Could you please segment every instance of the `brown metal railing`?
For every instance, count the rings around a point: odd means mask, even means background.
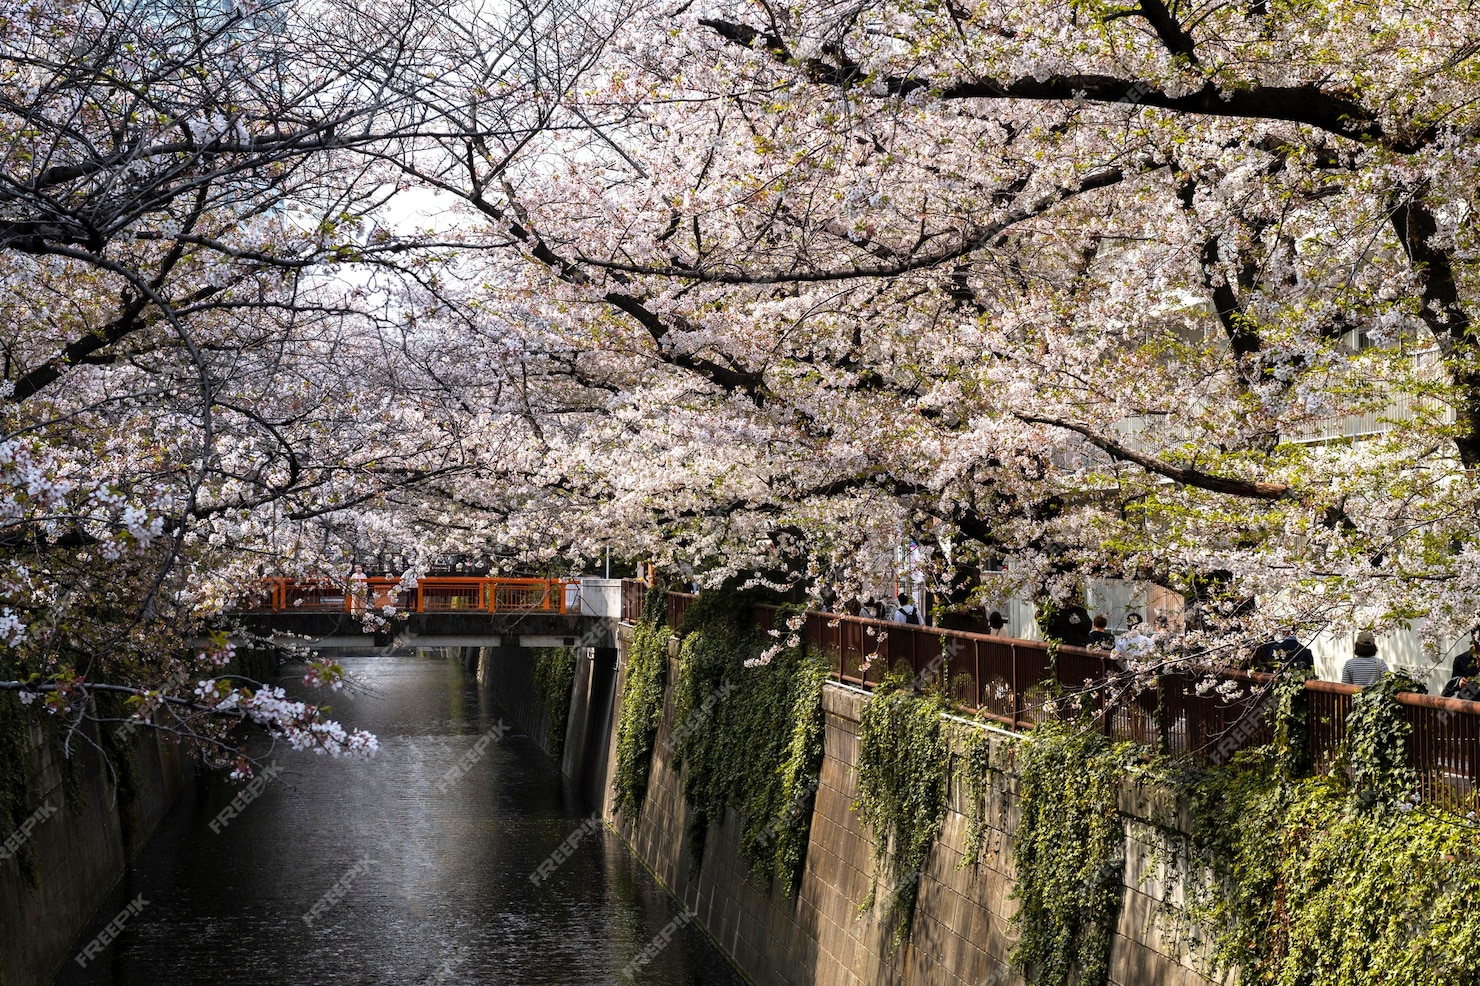
[[[1351,710],[1352,697],[1358,690],[1354,686],[1315,680],[1306,683],[1306,696],[1308,704],[1307,731],[1312,767],[1319,772],[1330,769],[1345,741],[1347,718]]]
[[[1051,683],[1048,646],[1041,642],[808,611],[797,629],[806,647],[826,657],[836,680],[866,688],[875,686],[886,671],[904,663],[921,682],[943,671],[956,706],[1015,729],[1030,728],[1052,701],[1090,712],[1108,736],[1155,746],[1210,762],[1223,762],[1240,749],[1265,744],[1272,738],[1263,706],[1271,676],[1224,669],[1179,668],[1156,674],[1153,686],[1145,688],[1108,653],[1067,646],[1058,648],[1055,682]],[[1459,812],[1475,808],[1480,782],[1480,703],[1405,692],[1397,696],[1412,728],[1408,749],[1423,801]],[[1308,702],[1307,739],[1314,770],[1327,771],[1339,756],[1356,687],[1313,679],[1305,684]],[[696,596],[669,592],[667,600],[668,626],[676,628]],[[755,617],[761,628],[772,629],[779,611],[773,606],[756,606]],[[623,618],[634,620],[641,614],[640,595],[630,608],[624,583]],[[1208,686],[1209,678],[1237,686],[1229,695]]]
[[[641,619],[648,587],[642,580],[624,579],[621,585],[621,619],[626,622],[635,623]]]

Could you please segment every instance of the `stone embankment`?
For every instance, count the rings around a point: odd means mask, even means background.
[[[861,910],[874,884],[873,837],[854,812],[860,712],[869,695],[831,682],[824,687],[825,751],[802,881],[795,900],[756,884],[739,849],[740,820],[732,810],[722,825],[710,827],[701,865],[695,867],[685,844],[685,806],[680,773],[670,766],[677,661],[670,657],[668,691],[642,811],[632,818],[616,812],[610,783],[615,771],[616,727],[630,630],[623,628],[615,673],[599,658],[579,657],[562,765],[611,826],[745,974],[757,984],[836,986],[1006,986],[1023,982],[1009,960],[1014,941],[1012,837],[1017,820],[1016,779],[1009,775],[992,796],[985,853],[979,864],[962,866],[968,825],[960,777],[952,777],[950,805],[942,831],[920,877],[918,902],[909,939],[897,947],[880,908]],[[1154,820],[1175,824],[1165,799],[1152,792],[1125,790],[1120,804],[1127,842],[1124,899],[1112,945],[1110,981],[1118,986],[1204,986],[1200,960],[1182,947],[1158,907],[1164,888],[1156,878]],[[529,661],[510,652],[489,650],[465,656],[490,692],[532,738],[545,745],[545,713],[536,707],[528,676]]]

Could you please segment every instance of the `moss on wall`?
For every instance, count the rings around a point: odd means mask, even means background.
[[[549,753],[558,763],[563,755],[570,705],[576,670],[575,651],[570,647],[535,648],[531,665],[531,684],[535,702],[545,718],[547,731],[546,742]]]

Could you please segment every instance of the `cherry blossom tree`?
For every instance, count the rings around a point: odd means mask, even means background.
[[[541,482],[559,504],[565,550],[591,557],[610,541],[721,577],[794,554],[797,575],[853,577],[912,538],[959,564],[1012,559],[992,588],[1067,603],[1091,576],[1156,580],[1200,601],[1201,646],[1293,622],[1309,630],[1373,622],[1389,628],[1424,614],[1431,640],[1469,628],[1477,611],[1474,468],[1480,459],[1480,406],[1470,309],[1475,291],[1474,13],[1439,6],[1145,3],[686,4],[627,17],[599,63],[519,153],[443,154],[436,174],[410,160],[407,171],[465,202],[464,236],[513,243],[473,293],[484,320],[518,318],[543,453]]]
[[[249,771],[238,726],[254,725],[297,746],[353,755],[374,749],[374,740],[231,670],[223,610],[249,596],[266,573],[349,579],[356,551],[390,538],[418,557],[439,547],[426,531],[477,456],[498,454],[465,399],[481,391],[446,357],[444,312],[456,249],[397,200],[407,189],[396,156],[451,129],[468,138],[500,138],[538,128],[547,115],[526,49],[561,40],[530,33],[547,25],[502,10],[483,14],[442,0],[194,3],[75,0],[18,4],[0,14],[0,299],[4,369],[1,452],[0,687],[79,725],[97,716],[143,722],[185,736],[208,761]],[[419,88],[454,78],[479,94],[480,120],[454,120]],[[337,688],[343,669],[317,660],[305,680]],[[471,35],[496,48],[469,65],[462,45]],[[125,698],[122,711],[99,712],[106,695]],[[504,414],[496,394],[477,413]]]

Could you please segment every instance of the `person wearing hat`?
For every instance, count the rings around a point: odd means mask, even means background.
[[[1374,636],[1370,630],[1362,630],[1356,637],[1353,650],[1354,656],[1345,663],[1342,671],[1341,682],[1365,687],[1374,683],[1389,669],[1385,662],[1377,657],[1377,646]]]

